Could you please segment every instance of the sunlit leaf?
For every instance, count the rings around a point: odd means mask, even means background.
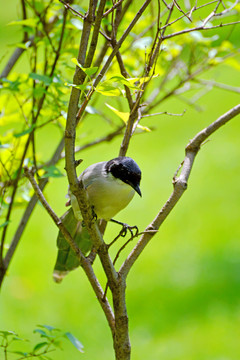
[[[96,92],[100,93],[105,96],[118,96],[122,95],[121,90],[113,86],[103,82],[96,88]]]
[[[120,117],[126,124],[129,118],[130,113],[128,112],[121,112],[116,109],[110,105],[106,103],[106,106],[110,109],[119,117]],[[143,131],[151,132],[151,131],[148,127],[140,125],[139,123],[137,126],[137,128]]]
[[[109,83],[113,82],[122,84],[127,86],[128,88],[133,89],[138,89],[138,87],[131,81],[123,76],[119,74],[117,75],[116,75],[112,77],[108,80]]]
[[[99,67],[93,67],[85,68],[80,64],[76,58],[72,58],[71,61],[76,65],[82,69],[85,73],[87,75],[90,77],[92,75],[97,72],[98,68]]]
[[[227,58],[224,62],[224,63],[237,70],[240,70],[240,64],[238,60],[234,58]]]
[[[36,27],[37,25],[38,20],[35,18],[30,18],[28,19],[21,20],[15,21],[11,21],[11,22],[7,24],[10,25],[21,25],[31,27]]]
[[[106,106],[110,109],[119,117],[126,123],[128,120],[130,113],[128,112],[121,112],[116,109],[110,105],[106,103]]]

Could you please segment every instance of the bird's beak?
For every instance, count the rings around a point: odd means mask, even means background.
[[[136,186],[132,186],[137,193],[142,197],[141,190],[140,191],[140,186],[138,185],[134,185]]]

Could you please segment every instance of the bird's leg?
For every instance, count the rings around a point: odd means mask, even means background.
[[[119,221],[112,219],[110,221],[118,224],[122,226],[122,229],[120,233],[120,236],[125,237],[127,233],[127,230],[129,230],[131,234],[131,237],[134,237],[138,235],[139,231],[138,227],[135,225],[136,226],[131,226],[125,223],[123,223]],[[134,235],[133,230],[135,230],[136,231]]]

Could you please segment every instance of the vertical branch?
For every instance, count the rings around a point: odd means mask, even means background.
[[[25,145],[24,150],[20,162],[17,172],[16,178],[14,181],[13,189],[11,197],[11,201],[9,205],[5,221],[7,222],[6,226],[4,227],[1,239],[0,258],[0,273],[4,275],[6,271],[4,264],[3,253],[4,246],[9,222],[18,187],[18,184],[21,176],[23,163],[27,154],[28,149],[33,137],[34,129],[29,135]],[[64,18],[58,49],[56,53],[53,65],[50,73],[50,77],[53,76],[60,54],[60,51],[62,46],[64,30],[65,30],[66,20],[67,13],[65,8],[64,13]],[[46,91],[43,95],[39,102],[38,107],[37,113],[33,119],[32,124],[35,125],[39,116],[46,97],[46,93],[49,86],[48,84],[45,88]]]

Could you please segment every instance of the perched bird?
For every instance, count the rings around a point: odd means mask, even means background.
[[[103,219],[107,221],[111,220],[116,214],[127,206],[132,199],[136,191],[141,196],[140,186],[141,174],[141,170],[134,160],[129,157],[118,157],[109,161],[99,162],[88,167],[78,178],[82,180],[88,196],[88,199],[98,220]],[[82,215],[75,196],[69,192],[70,202],[72,206],[61,218],[63,223],[85,256],[91,250],[92,244],[90,236],[86,228],[82,223]],[[67,273],[79,266],[79,261],[74,252],[69,245],[60,231],[57,238],[58,254],[53,274],[53,277],[56,282],[60,282]]]

